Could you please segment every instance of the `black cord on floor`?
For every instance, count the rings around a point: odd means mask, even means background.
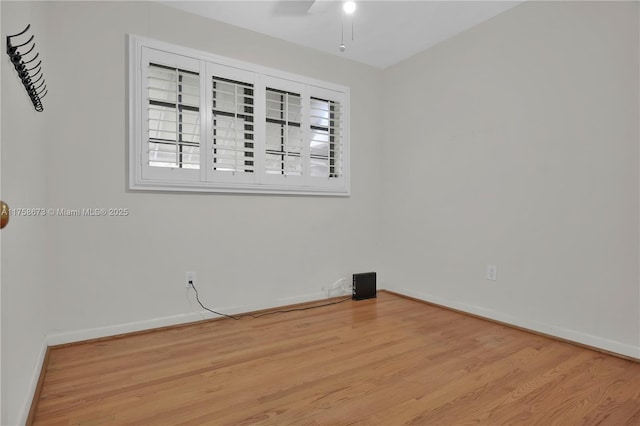
[[[222,313],[212,310],[203,305],[199,298],[199,294],[197,289],[191,280],[189,283],[191,287],[195,291],[196,299],[200,306],[207,311],[218,315],[227,317],[232,319],[237,320],[241,319],[241,317],[237,317],[235,316]]]
[[[253,318],[258,318],[264,316],[280,313],[285,313],[299,311],[303,311],[318,308],[334,305],[353,299],[349,296],[337,301],[327,303],[319,305],[308,306],[297,308],[293,308],[284,310],[268,311],[257,315],[251,314],[247,314],[244,316],[250,316]]]
[[[236,320],[239,320],[245,317],[259,318],[263,316],[271,315],[279,313],[286,313],[298,311],[303,311],[318,308],[334,305],[353,299],[349,296],[337,301],[327,303],[319,305],[301,307],[282,310],[269,311],[259,314],[250,314],[250,313],[237,316],[221,313],[208,308],[200,301],[198,291],[194,284],[190,281],[190,286],[194,290],[198,304],[205,310],[212,313],[229,318]]]

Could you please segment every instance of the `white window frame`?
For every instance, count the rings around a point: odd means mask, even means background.
[[[349,103],[350,92],[348,87],[240,61],[134,35],[129,36],[129,190],[290,194],[350,196]],[[200,76],[200,129],[200,169],[186,169],[148,166],[148,144],[146,65],[149,61],[186,70],[198,72]],[[211,164],[212,134],[213,124],[212,75],[253,84],[254,104],[253,115],[255,172],[249,173],[213,172]],[[303,134],[302,162],[303,176],[268,175],[265,170],[266,140],[266,87],[291,91],[302,94],[303,114],[301,126]],[[310,176],[310,97],[326,99],[340,103],[341,115],[339,140],[341,169],[338,177],[319,178]]]

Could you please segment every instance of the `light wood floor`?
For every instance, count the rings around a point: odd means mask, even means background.
[[[111,340],[52,349],[34,421],[38,425],[166,425],[185,424],[240,425],[268,424],[273,425],[395,425],[528,424],[549,425],[640,425],[640,364],[381,292],[375,300],[345,302],[338,305],[305,311],[236,321],[227,319]]]

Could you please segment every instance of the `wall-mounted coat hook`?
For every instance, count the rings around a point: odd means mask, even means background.
[[[26,28],[24,30],[19,33],[12,35],[7,36],[7,38],[12,38],[17,37],[26,33],[30,28],[30,24],[28,24]]]
[[[45,82],[44,75],[42,72],[42,60],[39,60],[36,65],[29,67],[26,66],[36,61],[39,57],[39,52],[36,52],[34,56],[30,59],[25,61],[24,57],[32,52],[35,49],[34,34],[25,42],[19,44],[13,45],[11,39],[21,36],[27,33],[30,28],[29,23],[24,30],[16,34],[6,36],[6,51],[32,102],[36,111],[43,112],[42,98],[48,93]],[[18,49],[31,45],[27,52],[21,53]]]

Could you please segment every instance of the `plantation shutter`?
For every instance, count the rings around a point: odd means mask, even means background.
[[[149,104],[148,108],[149,118],[148,122],[149,130],[148,160],[150,166],[188,168],[199,169],[200,143],[199,84],[199,74],[188,71],[151,63],[149,66],[148,83]]]
[[[346,153],[344,147],[345,136],[344,131],[344,97],[342,93],[311,86],[309,102],[310,107],[309,120],[309,181],[315,185],[332,187],[344,185],[345,175],[345,166]]]
[[[308,151],[305,146],[306,124],[309,120],[304,116],[307,110],[305,98],[306,92],[304,85],[287,80],[271,77],[264,77],[264,96],[265,114],[264,120],[265,130],[265,141],[263,150],[264,160],[264,178],[266,182],[282,185],[298,185],[303,183],[307,172],[307,161],[306,156]]]
[[[145,104],[143,111],[145,124],[142,129],[145,143],[139,148],[142,165],[142,174],[146,177],[185,180],[198,180],[201,163],[201,135],[202,131],[200,110],[203,102],[200,96],[200,77],[199,62],[192,59],[157,51],[146,51],[142,63],[143,71],[142,98]]]
[[[211,73],[208,80],[210,85],[208,92],[210,94],[211,128],[209,135],[212,147],[208,153],[210,175],[218,181],[236,182],[254,182],[257,168],[256,158],[255,87],[255,76],[251,73],[215,64],[211,64],[210,69]]]

